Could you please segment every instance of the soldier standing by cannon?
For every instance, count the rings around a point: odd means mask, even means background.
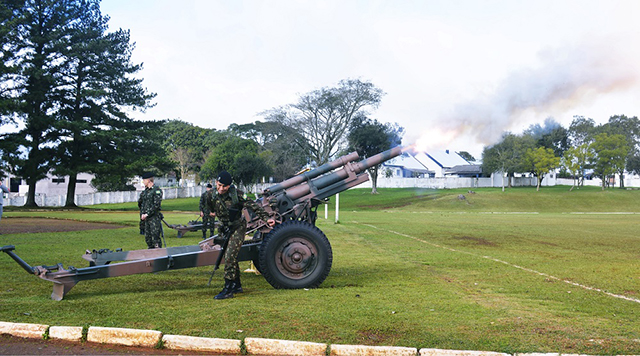
[[[234,293],[243,293],[240,280],[240,272],[237,258],[245,238],[247,227],[247,222],[241,210],[246,207],[252,210],[261,220],[266,221],[269,226],[275,226],[275,220],[271,219],[261,206],[254,201],[245,199],[242,192],[232,185],[232,177],[228,172],[224,171],[218,175],[216,182],[216,189],[208,192],[206,203],[211,211],[210,216],[217,217],[220,223],[219,233],[226,238],[225,247],[223,252],[225,261],[224,274],[225,285],[221,292],[214,297],[216,299],[223,299],[232,298]]]
[[[144,228],[145,240],[149,249],[158,248],[162,247],[161,235],[162,231],[162,227],[161,222],[163,217],[161,211],[161,203],[163,194],[161,189],[154,184],[154,175],[151,173],[144,173],[142,176],[145,190],[141,192],[138,202],[138,207],[140,208],[141,232]]]
[[[202,218],[202,226],[203,240],[207,238],[207,233],[206,235],[207,230],[211,231],[209,237],[214,235],[214,217],[210,216],[211,211],[206,203],[206,199],[209,193],[212,189],[212,186],[209,182],[206,186],[206,190],[201,196],[199,205],[200,215]]]

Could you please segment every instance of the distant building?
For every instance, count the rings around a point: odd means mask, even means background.
[[[428,178],[433,176],[436,172],[431,171],[421,163],[414,157],[407,153],[405,153],[390,160],[383,163],[380,171],[380,175],[390,178]]]
[[[482,172],[480,165],[470,163],[457,153],[449,150],[432,150],[427,153],[417,153],[414,158],[431,171],[435,172],[434,177],[479,177]]]
[[[68,187],[69,176],[59,176],[49,175],[36,183],[36,194],[57,195],[66,196]],[[87,173],[79,173],[77,177],[75,194],[88,194],[96,192],[96,189],[90,184],[95,175]],[[25,180],[14,176],[10,176],[5,180],[9,182],[7,186],[11,193],[16,193],[20,196],[26,196],[28,192],[29,187]]]

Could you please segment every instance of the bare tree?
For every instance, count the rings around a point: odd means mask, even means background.
[[[329,162],[336,154],[346,147],[347,143],[346,137],[349,128],[357,113],[366,114],[365,107],[377,108],[385,92],[370,83],[357,80],[348,79],[340,81],[337,87],[325,87],[300,96],[297,103],[284,106],[267,111],[261,114],[269,121],[276,121],[297,131],[304,141],[299,142],[301,148],[308,148],[310,157],[318,165]]]
[[[195,159],[195,156],[193,152],[187,148],[179,147],[170,153],[170,158],[176,162],[177,162],[177,167],[180,172],[180,175],[183,181],[187,178]]]

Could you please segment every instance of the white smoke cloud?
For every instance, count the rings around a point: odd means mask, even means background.
[[[619,38],[607,38],[602,40],[585,42],[559,48],[545,49],[538,53],[538,67],[527,68],[512,72],[488,94],[454,106],[450,113],[438,120],[439,126],[419,139],[417,145],[419,149],[441,148],[462,135],[470,137],[479,143],[489,145],[498,142],[503,133],[523,123],[527,115],[535,115],[540,123],[547,117],[570,111],[605,94],[624,91],[637,86],[639,81],[638,56],[634,51],[637,45],[625,42]]]

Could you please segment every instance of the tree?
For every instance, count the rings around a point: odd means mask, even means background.
[[[524,135],[531,135],[536,141],[537,146],[549,148],[553,150],[556,156],[561,157],[565,151],[569,148],[568,130],[561,126],[562,125],[552,118],[546,118],[543,126],[537,124],[531,125],[528,129],[524,131]]]
[[[254,141],[234,136],[230,136],[227,140],[214,148],[204,164],[200,173],[201,179],[206,181],[215,179],[218,173],[224,170],[229,172],[237,183],[247,186],[251,186],[262,176],[269,174],[268,167],[261,158],[258,153],[259,149],[259,145]]]
[[[97,135],[98,145],[106,148],[100,151],[97,161],[101,163],[92,169],[96,176],[92,181],[92,185],[100,191],[136,190],[130,183],[130,178],[148,171],[158,174],[174,169],[174,164],[167,156],[164,150],[160,149],[162,142],[161,121],[132,121],[127,123],[127,128],[115,136],[106,131],[101,135]],[[118,152],[118,154],[109,154],[112,152]]]
[[[348,136],[349,150],[354,150],[358,152],[362,158],[367,158],[401,144],[401,137],[404,129],[397,124],[383,124],[374,119],[370,119],[364,116],[358,116],[352,125]],[[371,178],[372,186],[372,190],[371,194],[377,194],[377,182],[380,165],[376,165],[367,169]]]
[[[607,178],[613,175],[620,170],[620,167],[624,167],[629,148],[626,139],[623,135],[610,135],[606,133],[602,133],[595,136],[592,145],[596,157],[594,167],[595,173],[600,175],[602,179],[602,189],[604,191]]]
[[[624,136],[628,144],[628,154],[625,160],[625,165],[618,167],[618,172],[620,179],[620,187],[624,189],[624,177],[625,169],[630,171],[631,169],[630,162],[631,158],[640,152],[640,120],[636,117],[628,117],[624,115],[616,115],[610,117],[608,123],[602,125],[600,131],[610,134],[618,134]]]
[[[500,172],[503,176],[503,185],[502,190],[505,191],[504,174],[508,177],[508,184],[511,188],[511,177],[517,172],[525,172],[531,168],[526,166],[524,158],[527,149],[535,147],[535,142],[532,136],[528,135],[523,136],[519,136],[509,133],[503,135],[502,141],[492,146],[486,147],[483,151],[483,164],[482,168],[483,172],[489,172],[493,173]]]
[[[574,180],[574,184],[570,189],[570,192],[576,184],[575,183],[577,180],[579,184],[583,184],[584,180],[585,171],[589,164],[595,156],[592,148],[588,143],[584,143],[579,146],[568,149],[564,154],[561,160],[561,164],[572,176]]]
[[[294,129],[275,121],[269,121],[265,122],[257,121],[254,123],[241,125],[231,124],[227,130],[231,133],[240,137],[253,140],[263,148],[260,154],[263,160],[267,163],[274,178],[278,181],[284,180],[292,176],[299,171],[304,165],[308,163],[308,158],[307,154],[310,150],[309,146],[304,138]]]
[[[131,120],[122,109],[127,108],[144,110],[151,106],[150,101],[156,95],[147,92],[141,85],[142,79],[131,77],[143,68],[131,63],[131,56],[134,46],[130,41],[129,31],[120,30],[112,33],[106,33],[108,18],[102,16],[98,0],[79,1],[75,17],[71,19],[69,45],[61,51],[60,66],[62,76],[56,80],[56,86],[53,92],[58,107],[57,112],[58,120],[56,126],[60,141],[56,149],[57,160],[53,172],[58,175],[69,175],[69,180],[65,206],[75,206],[74,199],[78,172],[96,173],[102,163],[101,158],[108,156],[111,161],[117,156],[128,154],[113,147],[104,137],[109,135],[114,141],[119,136],[125,135],[124,131],[132,129]]]
[[[466,151],[462,151],[458,152],[458,156],[459,155],[468,162],[474,162],[476,161],[475,157],[468,152]]]
[[[589,144],[593,141],[593,137],[596,132],[596,128],[595,121],[590,118],[586,118],[582,116],[574,116],[573,120],[569,127],[568,134],[572,146],[579,146],[585,143]]]
[[[19,68],[15,65],[15,61],[17,41],[12,37],[17,34],[13,30],[17,26],[16,22],[20,19],[16,15],[17,11],[20,7],[20,1],[5,1],[0,4],[0,125],[11,123],[15,119],[12,115],[16,108],[15,92],[11,89],[14,87],[10,84],[16,77]]]
[[[262,113],[268,121],[275,121],[292,128],[298,132],[304,140],[298,142],[301,149],[310,149],[309,154],[316,165],[321,165],[327,162],[347,146],[346,138],[348,129],[357,114],[366,114],[365,107],[377,108],[384,93],[370,82],[349,79],[340,81],[337,87],[329,88],[325,87],[300,96],[297,103],[274,109]]]
[[[53,165],[55,154],[53,147],[58,139],[58,132],[54,125],[55,121],[52,114],[58,108],[53,94],[57,81],[62,75],[60,64],[63,59],[61,53],[67,45],[70,37],[70,23],[77,9],[77,1],[39,0],[27,0],[22,2],[13,1],[0,3],[1,11],[6,14],[10,9],[12,16],[8,22],[3,20],[3,24],[11,26],[3,29],[3,54],[11,52],[10,68],[6,68],[7,62],[3,64],[2,90],[4,98],[3,102],[14,104],[10,113],[6,110],[2,113],[4,122],[8,117],[15,118],[21,122],[21,128],[18,132],[4,134],[2,145],[4,157],[14,174],[26,180],[29,187],[25,206],[35,206],[35,190],[37,181],[46,177]]]
[[[640,175],[640,155],[636,154],[628,158],[627,163],[627,171],[637,175]]]
[[[534,149],[529,148],[526,152],[525,159],[533,168],[533,171],[537,178],[537,191],[539,191],[544,175],[547,174],[559,166],[560,162],[560,158],[555,156],[553,149],[542,147],[538,147]]]
[[[162,128],[163,139],[162,146],[164,149],[177,164],[179,177],[184,179],[186,174],[200,172],[202,166],[209,151],[222,142],[228,137],[228,133],[211,129],[200,128],[192,124],[178,120],[170,120],[165,122]]]
[[[179,147],[170,153],[169,156],[173,161],[177,162],[177,168],[179,172],[180,178],[187,178],[195,161],[193,152],[187,148]]]

